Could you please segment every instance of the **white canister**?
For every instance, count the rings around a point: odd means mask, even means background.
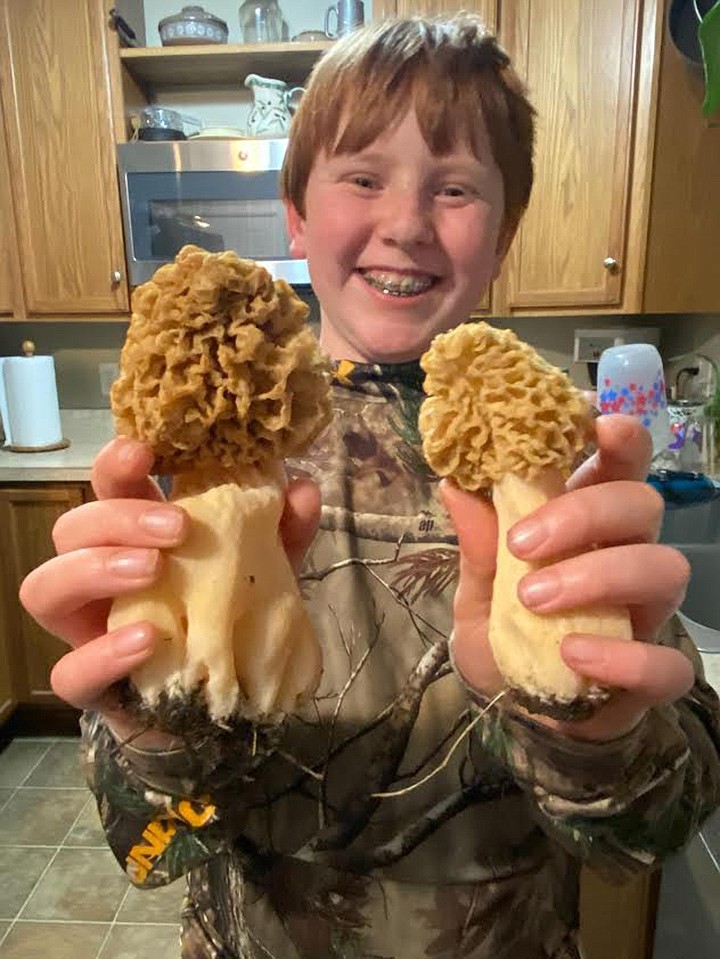
[[[53,356],[34,356],[34,343],[27,341],[23,343],[24,357],[0,357],[0,408],[5,436],[5,448],[12,451],[26,452],[60,448],[69,445],[62,435]]]

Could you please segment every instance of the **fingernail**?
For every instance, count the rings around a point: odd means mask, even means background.
[[[513,552],[525,554],[530,553],[540,546],[547,536],[547,530],[543,524],[535,521],[527,521],[516,524],[508,533],[508,544]]]
[[[569,638],[564,639],[562,646],[563,656],[579,664],[585,664],[597,659],[595,647],[592,641],[581,638]]]
[[[520,582],[518,589],[520,598],[523,604],[529,607],[536,608],[546,605],[555,599],[560,594],[560,583],[558,577],[544,574],[540,577]]]
[[[121,438],[119,448],[117,451],[117,458],[124,464],[130,464],[134,462],[142,448],[138,442],[130,438]]]
[[[157,566],[159,555],[157,550],[149,549],[140,549],[136,550],[124,550],[115,554],[108,559],[108,567],[110,571],[120,576],[128,578],[144,578],[154,573]]]
[[[127,657],[149,649],[152,645],[152,636],[146,625],[138,624],[122,627],[112,634],[112,642],[113,652],[119,657]]]
[[[183,524],[183,516],[176,510],[165,508],[147,510],[138,519],[139,526],[148,533],[163,539],[174,539],[180,534]]]

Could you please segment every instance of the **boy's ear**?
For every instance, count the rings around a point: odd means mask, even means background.
[[[295,206],[290,200],[284,200],[287,232],[288,232],[290,253],[293,258],[302,259],[306,258],[305,243],[305,222]]]

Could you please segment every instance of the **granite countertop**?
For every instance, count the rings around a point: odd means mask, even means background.
[[[53,452],[21,453],[10,452],[0,448],[0,483],[12,483],[89,481],[93,461],[98,452],[114,435],[112,415],[109,409],[103,410],[61,410],[61,423],[64,437],[70,441],[70,447]]]

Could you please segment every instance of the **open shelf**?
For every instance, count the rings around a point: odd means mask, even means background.
[[[318,57],[331,46],[331,42],[320,41],[308,43],[291,42],[244,45],[234,44],[136,48],[123,48],[120,52],[121,62],[136,81],[144,87],[240,85],[248,73],[256,73],[295,83],[303,83]]]

